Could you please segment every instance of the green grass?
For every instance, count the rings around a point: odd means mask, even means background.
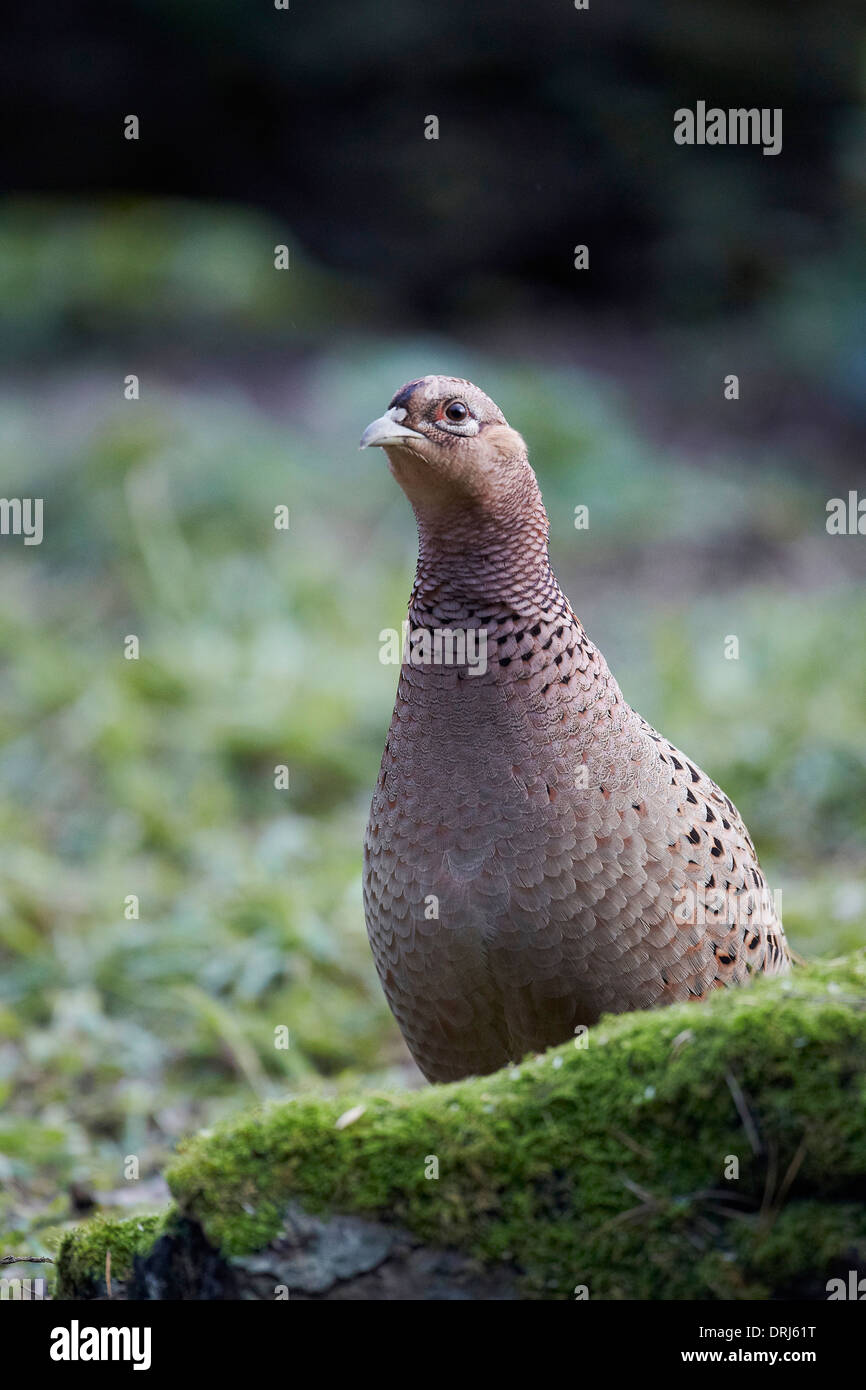
[[[824,956],[862,944],[866,930],[866,745],[864,719],[866,596],[843,578],[804,594],[754,582],[736,546],[746,529],[760,545],[850,544],[823,536],[825,487],[791,479],[782,456],[721,457],[698,471],[646,441],[616,390],[586,374],[490,357],[443,340],[381,342],[361,335],[334,285],[300,269],[297,292],[320,336],[304,356],[226,366],[202,355],[194,382],[152,352],[161,333],[171,347],[171,287],[181,283],[224,334],[235,330],[244,303],[257,332],[269,290],[256,259],[275,229],[245,220],[237,233],[250,277],[220,302],[219,248],[214,241],[191,283],[175,272],[204,234],[205,221],[161,222],[157,211],[142,276],[120,292],[114,241],[73,291],[71,273],[47,284],[33,310],[33,341],[56,330],[77,294],[89,323],[118,293],[117,317],[146,328],[151,355],[138,364],[134,343],[80,363],[67,359],[22,379],[0,399],[0,495],[45,498],[45,538],[41,548],[0,540],[0,1209],[1,1249],[44,1251],[70,1213],[69,1183],[116,1194],[125,1187],[123,1158],[137,1155],[142,1178],[160,1171],[179,1136],[261,1099],[401,1080],[404,1052],[375,977],[360,909],[360,843],[397,679],[378,659],[380,629],[401,624],[415,556],[410,512],[380,457],[357,454],[356,438],[403,380],[432,369],[477,378],[527,437],[551,513],[554,558],[564,584],[632,703],[710,772],[740,806],[775,886],[796,948]],[[729,543],[735,558],[715,586],[676,583],[681,549]],[[19,208],[8,255],[19,245],[19,313],[48,251],[42,242],[21,262],[37,223]],[[620,560],[639,548],[658,557],[659,591],[616,575]],[[320,326],[338,303],[344,313],[338,352]],[[123,401],[123,376],[141,370],[142,400]],[[590,505],[590,532],[573,529],[575,504]],[[726,634],[740,636],[740,661],[722,657]],[[274,530],[274,507],[290,506],[290,531]],[[290,767],[290,789],[274,789],[274,767]],[[139,637],[140,660],[123,659],[127,635]],[[130,894],[140,899],[137,921],[123,912]],[[289,1029],[290,1047],[274,1047],[278,1026]],[[112,224],[122,244],[123,209]]]

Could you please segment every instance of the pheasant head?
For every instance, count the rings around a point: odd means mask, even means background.
[[[406,383],[393,397],[386,412],[366,428],[359,447],[384,447],[392,473],[412,504],[419,530],[418,584],[502,601],[517,582],[518,589],[549,584],[548,520],[523,438],[509,426],[498,406],[478,387],[463,379],[433,375]]]

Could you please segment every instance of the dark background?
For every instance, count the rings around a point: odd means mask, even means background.
[[[843,475],[863,450],[866,389],[864,274],[864,17],[854,0],[819,6],[701,0],[649,4],[620,0],[576,12],[569,1],[412,4],[363,0],[343,5],[294,0],[289,11],[231,0],[132,0],[125,4],[22,6],[8,20],[0,60],[0,124],[4,133],[4,185],[16,195],[14,227],[27,233],[30,194],[72,202],[112,199],[115,213],[138,197],[260,210],[293,248],[339,279],[337,327],[440,330],[495,343],[512,336],[577,360],[621,365],[636,345],[661,363],[673,334],[672,359],[648,388],[643,370],[629,389],[654,395],[650,417],[664,413],[664,399],[698,394],[676,376],[678,360],[747,339],[747,367],[761,379],[741,409],[752,431],[775,430],[784,418],[797,445],[790,466],[814,468],[801,436],[821,421],[823,468]],[[108,339],[156,340],[159,352],[187,343],[231,356],[269,343],[296,352],[325,327],[317,308],[310,323],[286,313],[256,314],[220,315],[219,306],[185,304],[182,294],[141,316],[128,312],[124,289],[69,284],[41,325],[32,300],[47,293],[38,265],[28,271],[43,282],[36,296],[13,259],[0,324],[0,351],[11,357],[98,348]],[[678,147],[673,140],[673,111],[702,99],[710,105],[781,107],[783,154],[767,158],[753,147]],[[122,117],[132,111],[141,118],[141,140],[122,139]],[[572,247],[590,245],[590,272],[575,272]],[[424,116],[440,119],[440,140],[423,140]],[[709,324],[715,336],[689,341],[688,330]],[[17,314],[17,295],[30,297],[25,315]],[[704,399],[692,427],[707,421]]]
[[[310,254],[339,272],[359,276],[396,301],[401,315],[463,321],[503,276],[533,305],[580,294],[594,307],[622,306],[690,316],[744,308],[779,285],[801,257],[831,258],[850,245],[863,195],[863,10],[855,1],[817,6],[702,0],[617,0],[577,13],[568,1],[416,4],[362,0],[344,5],[293,0],[289,12],[233,0],[129,0],[121,6],[107,3],[21,7],[8,19],[0,61],[0,116],[7,143],[5,181],[16,192],[163,195],[232,200],[263,207],[289,225]],[[762,105],[784,109],[784,157],[756,157],[753,149],[695,148],[686,161],[672,139],[672,110],[700,99],[721,107]],[[569,252],[578,236],[595,250],[592,274],[576,285]],[[144,134],[138,144],[121,140],[118,113],[138,113]],[[423,116],[439,115],[442,138],[418,145]]]

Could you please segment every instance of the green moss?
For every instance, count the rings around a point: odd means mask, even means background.
[[[367,1095],[363,1115],[341,1131],[334,1123],[351,1102],[301,1100],[264,1109],[187,1144],[167,1176],[180,1208],[198,1219],[213,1243],[234,1255],[259,1248],[276,1233],[289,1196],[317,1211],[349,1211],[398,1222],[432,1243],[457,1245],[482,1258],[509,1258],[525,1271],[528,1289],[563,1297],[581,1283],[596,1297],[749,1297],[771,1284],[774,1259],[788,1278],[813,1250],[829,1254],[795,1218],[800,1201],[838,1201],[862,1188],[866,1170],[866,962],[860,957],[799,971],[790,980],[758,981],[749,989],[719,993],[706,1004],[606,1019],[590,1033],[585,1050],[569,1044],[495,1076],[400,1096]],[[424,1177],[428,1156],[439,1158],[439,1180]],[[725,1179],[729,1155],[739,1162],[739,1179]],[[748,1112],[756,1153],[734,1096]],[[787,1246],[771,1239],[773,1230],[787,1231]],[[845,1229],[828,1228],[844,1249]]]
[[[112,1284],[123,1281],[131,1275],[133,1256],[145,1253],[175,1218],[171,1208],[165,1213],[127,1218],[121,1220],[98,1216],[65,1234],[60,1244],[57,1261],[57,1283],[55,1297],[62,1299],[106,1294],[106,1257],[110,1251]]]
[[[229,1256],[261,1249],[278,1232],[289,1198],[316,1212],[351,1212],[403,1225],[433,1245],[456,1246],[483,1260],[509,1260],[522,1271],[528,1296],[568,1298],[582,1284],[593,1298],[763,1298],[823,1276],[831,1262],[866,1255],[866,1124],[866,955],[800,970],[789,980],[758,980],[748,989],[718,992],[707,1003],[603,1019],[589,1034],[585,1048],[569,1044],[490,1077],[408,1093],[365,1095],[363,1114],[339,1130],[335,1121],[359,1099],[301,1100],[268,1106],[187,1142],[167,1174],[179,1211],[198,1220],[211,1242]],[[104,1238],[82,1262],[90,1270],[104,1262]],[[426,1177],[435,1156],[439,1178]]]
[[[821,1202],[816,1200],[802,1200],[788,1203],[775,1220],[768,1219],[742,1232],[737,1245],[742,1255],[743,1263],[754,1283],[752,1297],[763,1298],[771,1294],[796,1296],[808,1280],[818,1284],[824,1297],[827,1278],[840,1271],[833,1266],[863,1268],[866,1263],[866,1204]]]

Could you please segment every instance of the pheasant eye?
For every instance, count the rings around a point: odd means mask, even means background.
[[[468,418],[469,414],[468,408],[463,401],[456,400],[449,403],[444,409],[443,414],[446,419],[453,423],[462,423]]]

